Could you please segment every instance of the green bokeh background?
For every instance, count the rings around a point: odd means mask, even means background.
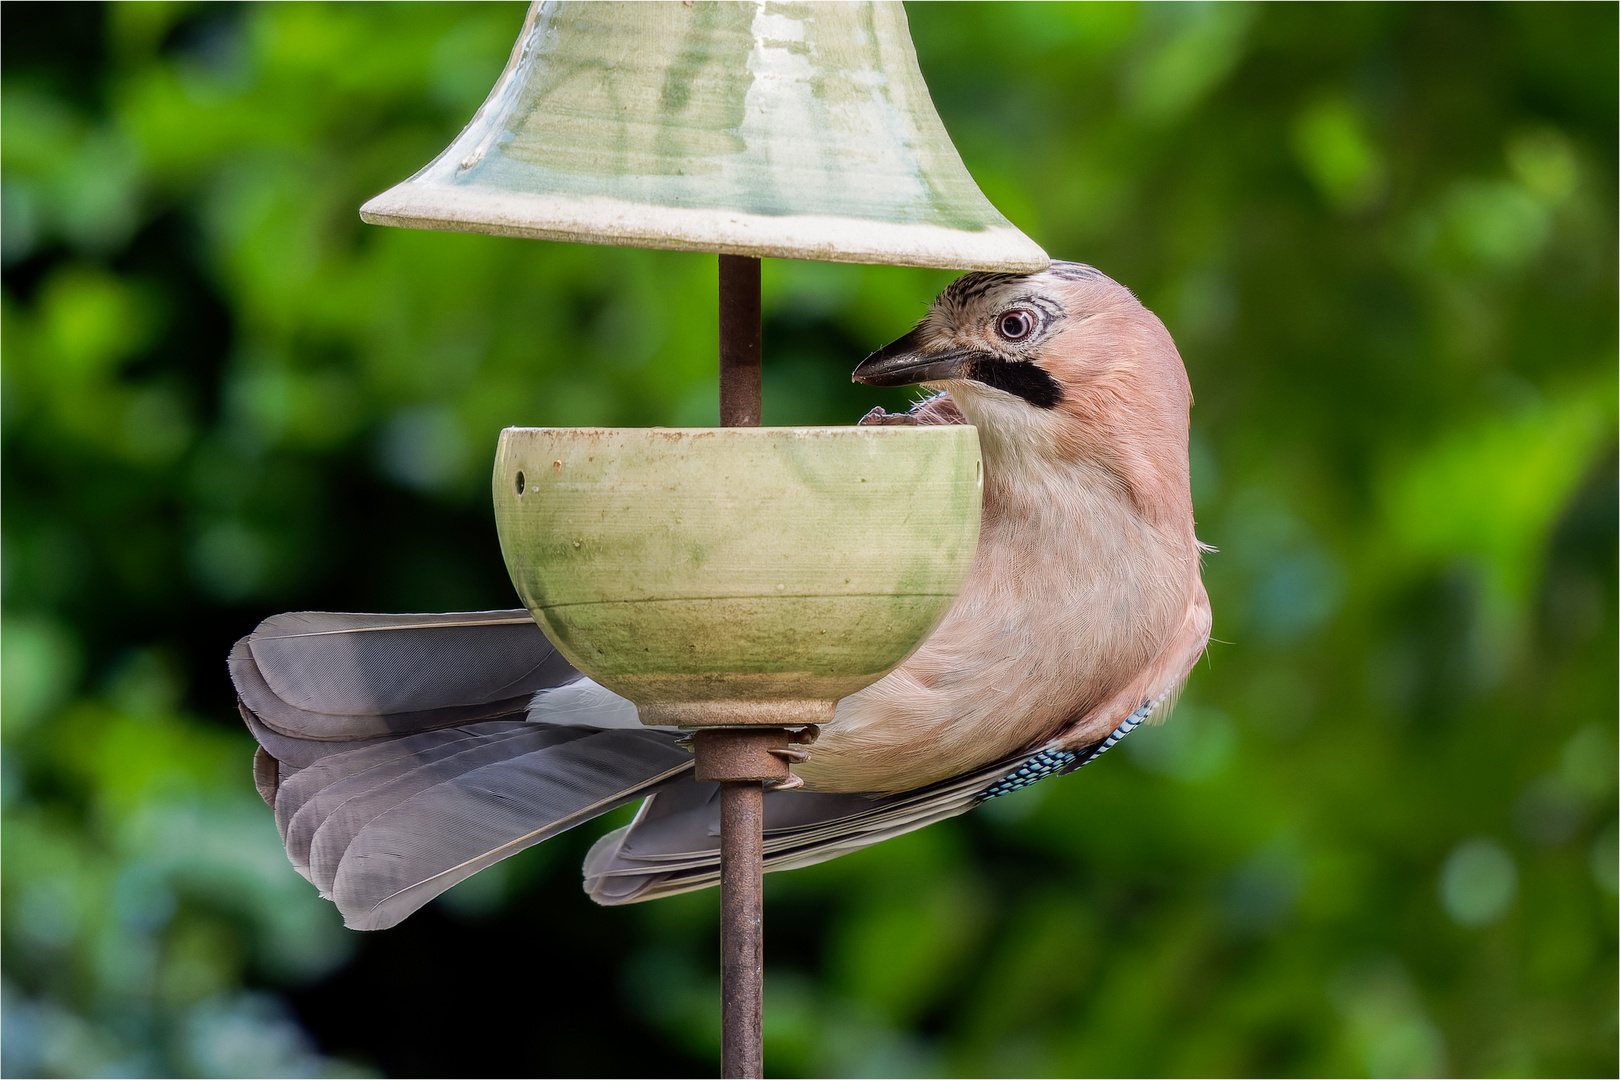
[[[994,203],[1054,255],[1090,262],[1134,289],[1176,335],[1194,384],[1193,481],[1217,637],[1170,724],[1142,730],[1097,765],[871,851],[769,881],[767,1067],[778,1075],[1614,1075],[1616,1071],[1616,5],[912,5],[908,7],[921,64],[963,158]],[[235,719],[223,657],[262,616],[298,607],[395,611],[511,607],[487,499],[496,432],[507,424],[702,424],[716,421],[714,258],[364,227],[357,205],[428,161],[472,114],[503,64],[523,14],[514,5],[6,5],[3,41],[3,1068],[6,1075],[713,1074],[718,1045],[713,893],[604,912],[578,893],[578,858],[596,827],[542,846],[460,886],[393,932],[352,935],[288,864],[250,780],[250,741]],[[908,327],[950,275],[894,268],[767,262],[766,421],[840,423],[906,397],[849,385],[852,364]]]

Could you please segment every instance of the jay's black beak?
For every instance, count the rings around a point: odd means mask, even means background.
[[[1006,360],[978,350],[958,348],[934,352],[918,352],[918,335],[913,331],[867,357],[853,372],[852,381],[872,386],[891,387],[949,380],[969,380],[1018,396],[1040,409],[1051,409],[1064,399],[1063,389],[1050,373],[1029,359]]]
[[[892,387],[970,377],[968,373],[984,355],[973,350],[959,349],[930,353],[918,352],[920,343],[917,334],[913,331],[868,356],[853,372],[852,381],[872,386]]]

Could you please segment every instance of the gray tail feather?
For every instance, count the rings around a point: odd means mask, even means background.
[[[299,740],[348,741],[449,726],[522,712],[534,692],[574,681],[581,676],[545,639],[528,611],[520,610],[418,615],[380,615],[315,612],[286,613],[266,619],[233,649],[228,663],[239,696],[264,727]]]
[[[639,727],[624,701],[587,682],[550,646],[525,610],[421,615],[365,615],[305,612],[274,616],[237,644],[229,659],[243,717],[260,745],[253,762],[256,787],[271,806],[294,867],[336,903],[351,929],[379,929],[394,925],[438,894],[493,863],[677,779],[690,769],[692,759],[668,732]],[[557,724],[541,703],[555,696]]]
[[[764,848],[766,872],[810,866],[964,813],[984,801],[1018,790],[1049,776],[1067,774],[1095,760],[1141,724],[1165,698],[1145,701],[1103,740],[1070,750],[1060,737],[1035,750],[1007,757],[973,772],[912,791],[883,796],[777,791],[765,792]],[[719,880],[719,833],[718,784],[699,783],[685,776],[648,797],[631,824],[603,836],[590,850],[585,861],[585,889],[598,903],[617,906],[712,886]]]
[[[985,791],[1028,755],[1020,755],[957,778],[913,791],[885,796],[778,791],[765,792],[765,868],[766,872],[810,866],[967,812],[981,801]],[[585,860],[585,889],[599,904],[622,905],[709,887],[719,880],[719,828],[718,785],[684,779],[648,798],[631,824],[601,837]]]

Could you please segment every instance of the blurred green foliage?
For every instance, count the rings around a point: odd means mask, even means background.
[[[922,68],[965,160],[994,202],[1055,255],[1091,262],[1136,290],[1177,336],[1193,380],[1195,492],[1218,637],[1175,716],[1076,777],[1035,786],[954,822],[770,883],[769,1069],[796,1075],[1612,1075],[1616,1069],[1616,7],[1608,5],[914,5],[909,8]],[[429,160],[473,113],[502,65],[522,15],[513,5],[210,5],[6,6],[3,68],[4,1068],[6,1075],[296,1075],[710,1070],[718,1048],[713,894],[600,913],[576,893],[578,839],[564,838],[466,883],[401,929],[359,940],[289,867],[254,790],[222,663],[231,640],[289,607],[402,610],[511,606],[488,510],[486,473],[498,429],[509,424],[705,424],[716,420],[713,258],[363,227],[356,206]],[[766,416],[773,423],[850,422],[872,405],[905,403],[847,383],[854,361],[906,329],[949,275],[899,269],[768,262]]]

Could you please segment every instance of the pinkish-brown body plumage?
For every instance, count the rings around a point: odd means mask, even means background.
[[[970,274],[947,288],[915,331],[862,365],[947,376],[926,381],[946,393],[904,417],[901,422],[971,422],[979,428],[986,473],[981,541],[970,578],[942,624],[906,663],[874,685],[842,701],[807,762],[796,769],[810,791],[899,792],[951,777],[1056,738],[1074,748],[1098,742],[1141,705],[1172,697],[1204,649],[1211,627],[1189,490],[1188,425],[1191,392],[1181,359],[1164,325],[1126,289],[1091,268],[1063,263],[1032,277]],[[1034,323],[1014,341],[1001,331],[1021,328]],[[1008,365],[1005,378],[986,366]]]

